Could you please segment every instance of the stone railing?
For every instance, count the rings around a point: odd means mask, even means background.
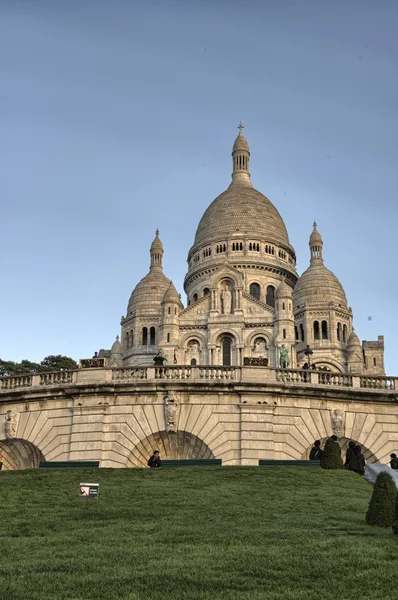
[[[360,376],[360,387],[368,389],[374,389],[381,390],[379,389],[392,390],[398,390],[398,378],[389,377],[371,376]]]
[[[112,373],[111,377],[112,381],[117,382],[123,383],[123,382],[127,383],[133,381],[142,380],[146,380],[148,376],[147,371],[149,370],[145,367],[132,367],[128,368],[124,368],[112,369],[111,373]]]
[[[13,389],[24,388],[32,386],[33,379],[33,375],[25,375],[21,376],[9,377],[0,378],[0,391],[15,390]]]
[[[210,367],[199,367],[199,378],[204,379],[211,380],[209,379],[220,380],[241,380],[240,369],[236,367],[208,366]]]
[[[110,369],[93,367],[71,371],[53,372],[0,378],[0,394],[6,394],[15,390],[57,387],[75,385],[125,384],[152,381],[183,381],[187,380],[197,383],[217,382],[256,383],[276,384],[280,383],[289,385],[346,388],[354,388],[359,392],[391,392],[398,391],[398,378],[377,376],[350,375],[325,371],[273,368],[258,366],[247,366],[171,365],[163,366],[145,366],[114,368]]]
[[[180,380],[185,379],[190,379],[192,376],[192,366],[167,366],[163,367],[157,366],[159,367],[155,367],[155,379],[176,379]]]

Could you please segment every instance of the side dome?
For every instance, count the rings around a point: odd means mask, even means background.
[[[311,265],[299,278],[293,290],[294,307],[300,306],[306,302],[311,304],[328,303],[332,301],[336,304],[341,306],[347,309],[347,299],[343,288],[340,282],[336,276],[322,264]]]
[[[171,282],[163,273],[162,258],[163,260],[163,245],[159,237],[159,232],[157,229],[155,238],[150,249],[150,270],[148,274],[140,280],[134,289],[130,297],[127,310],[127,316],[138,310],[145,312],[153,312],[155,311],[160,313],[162,300],[166,291],[169,287]]]
[[[175,303],[179,305],[180,303],[180,299],[177,291],[172,281],[169,281],[169,286],[166,291],[163,298],[163,302],[165,303],[169,302],[170,303]]]
[[[143,309],[158,309],[160,312],[160,307],[165,293],[170,285],[170,280],[161,272],[151,271],[143,278],[139,282],[134,289],[130,297],[128,305],[127,314],[128,315],[140,308]]]
[[[343,287],[338,279],[330,270],[326,268],[323,262],[323,241],[321,235],[317,229],[317,224],[314,222],[314,229],[309,240],[311,261],[309,268],[300,276],[294,288],[293,294],[294,308],[296,309],[306,303],[313,305],[329,305],[331,301],[338,306],[347,309],[347,299]]]

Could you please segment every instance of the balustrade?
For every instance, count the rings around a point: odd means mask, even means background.
[[[112,369],[112,381],[117,382],[123,382],[127,383],[131,381],[142,380],[147,380],[147,368],[143,367],[131,367],[129,368]]]
[[[360,379],[360,388],[376,389],[397,390],[396,378],[391,377],[375,376],[372,377],[368,376],[361,376]]]
[[[211,367],[199,367],[199,377],[202,379],[227,380],[236,380],[236,369],[233,367],[221,367],[223,366],[215,367],[217,366]]]
[[[32,381],[33,375],[24,375],[22,376],[12,377],[8,377],[0,379],[0,390],[11,390],[19,388],[27,387],[32,386]]]
[[[155,379],[187,379],[191,378],[192,372],[192,368],[189,366],[169,366],[165,367],[155,367]]]
[[[317,372],[319,380],[319,384],[325,385],[329,385],[342,386],[352,387],[352,376],[344,374],[322,371]]]
[[[39,374],[40,385],[55,385],[75,383],[75,379],[76,371],[63,371],[61,372],[55,372],[45,373]]]
[[[313,372],[306,370],[302,370],[288,369],[282,368],[284,369],[276,369],[276,381],[287,383],[311,383],[311,377],[313,374]]]

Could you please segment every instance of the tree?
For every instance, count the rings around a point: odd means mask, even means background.
[[[321,463],[321,466],[326,469],[339,469],[343,468],[343,464],[340,447],[337,441],[333,440],[332,438],[328,438],[325,445],[324,452]]]
[[[40,372],[47,371],[58,371],[73,370],[78,368],[76,361],[72,358],[60,355],[50,355],[45,357],[40,364]]]
[[[18,363],[11,361],[5,361],[0,359],[0,376],[19,376],[51,371],[58,371],[73,370],[79,367],[74,359],[60,355],[49,355],[42,360],[41,363],[35,363],[25,359]]]
[[[377,477],[366,516],[366,522],[371,525],[376,525],[382,527],[391,527],[394,523],[396,499],[397,497],[397,489],[393,479],[387,472],[381,472]]]

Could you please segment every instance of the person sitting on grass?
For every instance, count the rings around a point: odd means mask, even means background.
[[[349,469],[363,476],[365,473],[365,467],[366,465],[364,457],[362,453],[361,448],[358,444],[356,447],[355,445],[354,455],[351,460],[350,462]]]
[[[395,453],[391,453],[393,454],[390,454],[390,459],[391,457],[390,464],[391,468],[395,470],[398,470],[398,459],[396,454]]]
[[[147,463],[150,468],[160,468],[161,466],[161,461],[160,454],[158,450],[154,450],[153,454],[152,454]]]
[[[316,440],[312,449],[310,453],[309,460],[321,460],[324,453],[320,446],[321,446],[321,444],[320,440]]]
[[[347,448],[345,461],[344,468],[346,469],[350,469],[350,464],[355,455],[355,449],[356,445],[354,441],[350,441]]]

